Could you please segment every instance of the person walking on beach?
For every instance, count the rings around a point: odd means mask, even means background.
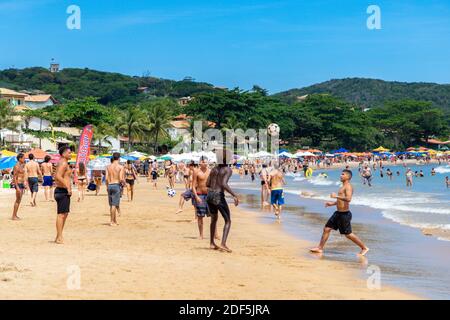
[[[203,218],[209,215],[208,206],[206,200],[208,189],[206,185],[207,180],[210,174],[210,169],[209,169],[207,160],[203,157],[200,161],[198,170],[193,171],[192,186],[192,192],[194,199],[194,205],[196,212],[199,232],[199,236],[200,240],[203,240]]]
[[[137,179],[137,174],[136,170],[129,159],[127,162],[125,169],[125,179],[127,191],[127,197],[129,202],[133,201],[134,195],[134,186],[135,182]]]
[[[261,200],[262,206],[264,206],[268,205],[267,198],[268,200],[268,195],[270,192],[268,180],[269,178],[269,173],[267,168],[267,164],[263,164],[262,166],[262,170],[260,171],[261,189]]]
[[[78,182],[78,202],[84,200],[85,194],[85,190],[87,186],[87,180],[86,167],[84,163],[80,162],[77,170],[76,171],[77,178]]]
[[[22,198],[24,192],[27,186],[25,178],[25,157],[23,153],[19,153],[17,156],[17,162],[13,169],[13,182],[16,193],[16,197],[13,209],[12,220],[22,220],[17,216],[18,211]]]
[[[361,240],[356,235],[352,233],[352,228],[351,224],[352,214],[349,208],[353,193],[353,188],[350,182],[352,177],[352,172],[349,170],[343,170],[340,177],[340,181],[343,183],[337,195],[333,193],[329,196],[337,200],[334,202],[326,202],[325,206],[328,207],[336,206],[337,209],[325,225],[319,246],[309,250],[314,253],[322,253],[326,243],[332,230],[339,230],[340,234],[345,235],[348,239],[352,241],[361,248],[360,255],[365,256],[369,250]]]
[[[206,184],[208,189],[207,200],[209,211],[211,215],[210,236],[210,248],[216,250],[220,250],[231,253],[232,251],[227,247],[226,243],[231,226],[231,213],[225,198],[225,191],[233,196],[235,206],[238,206],[239,200],[237,196],[229,186],[228,181],[232,175],[232,171],[228,164],[232,157],[231,153],[224,149],[220,149],[216,151],[217,159],[217,164],[211,171]],[[225,221],[221,246],[217,246],[214,242],[219,210]]]
[[[124,172],[124,168],[119,162],[120,157],[120,153],[115,152],[112,157],[112,163],[107,167],[106,172],[106,181],[108,197],[108,200],[110,208],[110,226],[117,226],[117,214],[121,215],[120,214],[120,206],[121,186],[124,182],[125,178]]]
[[[45,199],[47,201],[51,201],[52,196],[53,184],[53,166],[50,162],[51,158],[49,155],[45,155],[44,161],[41,165],[41,169],[43,176],[43,183]]]
[[[36,197],[38,192],[39,178],[43,176],[42,175],[39,164],[34,160],[34,156],[33,154],[29,154],[29,161],[25,166],[25,177],[29,187],[31,194],[31,199],[30,203],[32,207],[36,206]]]
[[[72,170],[67,162],[71,159],[71,151],[69,147],[63,147],[58,151],[61,157],[58,163],[55,176],[55,183],[56,187],[54,193],[54,197],[57,204],[57,212],[56,229],[57,233],[55,243],[59,244],[63,244],[63,231],[65,224],[67,218],[70,211],[70,201],[72,193],[72,189],[71,178]]]
[[[278,220],[280,220],[282,208],[284,204],[284,197],[283,186],[286,184],[284,178],[283,173],[279,169],[278,164],[274,164],[274,169],[270,172],[269,179],[269,183],[271,191],[271,205],[273,206],[275,214]]]

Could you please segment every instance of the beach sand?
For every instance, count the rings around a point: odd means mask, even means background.
[[[287,235],[274,225],[260,223],[256,214],[232,207],[232,226],[228,245],[234,252],[230,254],[209,250],[209,240],[197,240],[197,226],[193,219],[194,214],[190,203],[186,203],[184,213],[174,214],[180,197],[169,198],[164,190],[154,191],[146,181],[142,179],[136,186],[135,202],[129,203],[123,198],[122,215],[119,219],[120,226],[108,227],[109,213],[104,185],[101,195],[88,194],[84,202],[77,204],[75,195],[72,204],[72,211],[66,224],[64,245],[54,245],[56,206],[54,202],[46,203],[41,190],[38,196],[38,206],[32,209],[29,204],[29,195],[25,195],[19,214],[24,220],[17,222],[9,220],[15,193],[7,192],[0,193],[0,299],[250,299],[414,299],[418,297],[398,289],[382,286],[381,290],[368,290],[365,279],[360,278],[355,270],[350,270],[342,263],[306,257],[307,250],[311,244]],[[73,273],[79,267],[81,289],[69,290],[67,284],[76,278]],[[209,235],[209,219],[205,219],[205,235]],[[220,230],[224,224],[220,216]],[[160,186],[166,185],[161,181]]]

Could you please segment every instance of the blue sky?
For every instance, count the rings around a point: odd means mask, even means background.
[[[138,76],[148,71],[154,76],[172,79],[181,79],[188,76],[220,86],[248,89],[257,84],[274,92],[305,86],[335,78],[354,77],[368,77],[388,80],[450,83],[450,0],[385,0],[329,0],[278,0],[247,1],[243,0],[150,1],[146,0],[0,0],[0,68],[39,66],[47,67],[51,58],[55,58],[64,67],[86,67],[99,70],[119,72]],[[381,8],[382,30],[370,30],[366,27],[367,7],[373,3]],[[81,30],[66,29],[67,7],[76,3],[81,9]]]

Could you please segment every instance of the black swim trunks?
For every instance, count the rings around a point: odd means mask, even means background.
[[[135,184],[135,180],[133,179],[126,179],[126,183],[130,185],[131,186],[133,186]]]
[[[225,198],[225,194],[222,192],[220,192],[219,201],[217,204],[210,200],[209,201],[207,200],[208,209],[210,214],[213,215],[217,215],[219,211],[222,215],[226,223],[227,222],[231,220],[231,213],[229,207]]]
[[[352,228],[351,223],[352,215],[351,211],[343,212],[336,211],[331,217],[328,221],[325,226],[334,230],[338,230],[339,229],[340,234],[347,235],[352,233]]]
[[[55,200],[57,203],[57,213],[60,214],[65,214],[70,212],[70,200],[71,196],[68,193],[68,189],[64,188],[57,187],[54,192],[54,196]]]
[[[37,177],[30,177],[28,178],[28,182],[29,188],[31,193],[37,193],[38,191],[39,182]]]

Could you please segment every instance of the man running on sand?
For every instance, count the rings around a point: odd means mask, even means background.
[[[211,171],[206,184],[208,188],[207,203],[211,215],[210,236],[210,248],[216,250],[222,250],[230,253],[232,252],[226,245],[226,243],[231,226],[231,213],[225,198],[225,191],[233,196],[235,206],[238,206],[239,200],[237,196],[228,185],[228,181],[232,175],[232,171],[228,164],[232,159],[232,153],[224,149],[220,149],[216,151],[217,159],[217,164]],[[214,240],[219,211],[220,211],[225,221],[223,232],[222,242],[220,247],[215,244]]]
[[[12,220],[20,220],[17,214],[22,199],[23,193],[27,186],[25,178],[25,158],[23,153],[21,153],[16,156],[18,161],[13,169],[13,182],[16,192],[16,199],[14,205],[13,211]]]
[[[29,161],[25,166],[25,178],[28,183],[29,188],[31,193],[31,199],[30,203],[32,207],[36,206],[36,197],[38,192],[39,178],[43,176],[42,175],[39,164],[34,160],[34,156],[33,154],[29,154]]]
[[[43,183],[45,199],[47,201],[51,201],[52,192],[53,186],[53,166],[50,162],[51,158],[48,154],[46,157],[45,155],[44,161],[41,165],[41,168],[43,176]]]
[[[329,196],[338,200],[334,202],[328,202],[324,205],[327,207],[336,206],[337,210],[328,221],[325,226],[319,246],[310,250],[312,253],[322,253],[325,245],[329,237],[331,230],[340,230],[338,231],[352,241],[362,249],[360,253],[363,257],[369,250],[361,240],[357,236],[352,233],[351,221],[352,215],[349,210],[349,206],[352,199],[353,192],[353,188],[350,182],[353,173],[349,170],[343,170],[341,174],[340,179],[343,184],[337,195],[333,193]]]
[[[119,162],[120,157],[120,153],[115,152],[112,157],[112,163],[107,167],[106,172],[106,182],[108,195],[108,199],[110,208],[110,213],[111,217],[110,226],[117,226],[117,214],[121,215],[120,214],[120,206],[121,186],[124,182],[125,178],[124,172],[124,168]]]
[[[271,171],[269,175],[269,183],[271,190],[271,204],[274,208],[275,216],[280,219],[282,208],[284,204],[284,200],[283,187],[286,184],[284,178],[283,173],[279,169],[278,164],[274,164],[274,170]]]
[[[63,231],[65,224],[67,218],[70,211],[70,201],[72,193],[72,187],[71,178],[72,170],[67,162],[71,159],[71,151],[69,147],[63,147],[59,149],[59,153],[61,157],[58,163],[55,176],[55,183],[56,187],[54,193],[54,197],[57,204],[57,214],[56,227],[57,233],[55,243],[59,244],[63,244]]]
[[[210,169],[208,167],[208,163],[206,159],[202,158],[199,165],[199,169],[194,171],[193,172],[192,192],[194,197],[194,205],[196,212],[198,224],[200,239],[203,240],[203,218],[209,215],[208,206],[206,200],[208,189],[206,183],[210,173]]]

